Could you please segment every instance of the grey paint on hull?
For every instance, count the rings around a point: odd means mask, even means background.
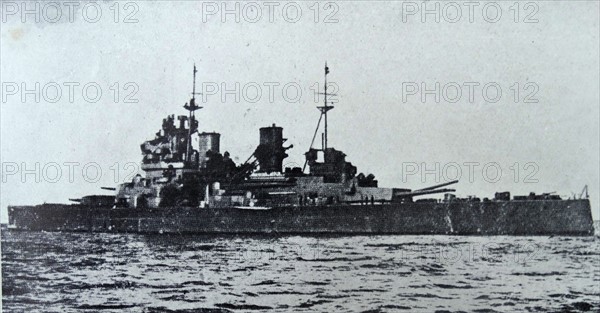
[[[43,231],[129,232],[136,233],[227,233],[250,234],[431,234],[478,235],[593,235],[593,224],[589,199],[575,200],[496,201],[484,202],[462,202],[422,203],[281,207],[268,210],[254,210],[231,208],[204,208],[178,207],[155,209],[114,209],[106,207],[89,207],[78,205],[46,204],[35,206],[9,206],[9,223],[13,229]]]

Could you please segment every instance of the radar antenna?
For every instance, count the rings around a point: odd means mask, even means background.
[[[195,111],[204,108],[196,105],[195,99],[195,95],[202,93],[196,93],[196,75],[197,71],[196,66],[194,63],[193,74],[193,82],[192,97],[190,100],[189,105],[187,102],[184,106],[185,109],[189,111],[189,126],[187,139],[186,156],[186,160],[188,164],[191,162],[191,149],[192,151],[191,142],[191,136],[196,131],[192,129],[195,125]]]

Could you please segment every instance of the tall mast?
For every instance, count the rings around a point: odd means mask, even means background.
[[[321,113],[318,121],[310,146],[311,151],[321,123],[321,121],[324,118],[325,119],[324,132],[322,135],[322,143],[323,141],[322,151],[326,154],[328,135],[327,112],[335,107],[329,106],[327,98],[328,95],[335,96],[335,94],[327,94],[327,76],[329,73],[329,69],[325,61],[324,85],[324,92],[319,94],[324,95],[324,105],[317,107]],[[304,162],[303,172],[306,167],[308,159]]]
[[[189,111],[189,123],[187,140],[186,155],[186,159],[188,166],[191,161],[191,153],[192,149],[191,138],[192,134],[196,131],[192,129],[195,123],[195,111],[202,108],[202,107],[196,105],[195,101],[196,89],[196,75],[197,71],[196,66],[194,63],[193,74],[193,82],[192,97],[188,106],[187,102],[184,106],[184,108]]]
[[[324,105],[322,106],[317,107],[320,111],[322,115],[323,118],[324,116],[324,130],[323,147],[323,151],[327,150],[328,144],[328,125],[327,112],[335,107],[331,106],[328,106],[328,102],[327,97],[329,95],[334,95],[332,94],[328,94],[327,91],[327,76],[329,73],[329,69],[327,65],[327,62],[325,62],[324,85],[324,92],[319,94],[325,95],[324,96]]]

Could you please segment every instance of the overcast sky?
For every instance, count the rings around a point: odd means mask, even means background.
[[[62,202],[89,194],[104,194],[100,186],[113,186],[135,170],[132,166],[141,162],[140,143],[153,138],[166,114],[186,114],[182,107],[191,95],[193,63],[198,67],[198,91],[204,89],[206,100],[198,115],[201,130],[221,132],[221,152],[229,151],[239,163],[247,159],[258,143],[258,128],[274,123],[284,127],[284,135],[294,146],[286,163],[301,165],[319,117],[314,96],[314,84],[323,82],[323,66],[327,60],[338,97],[329,117],[329,145],[345,152],[359,172],[374,173],[383,187],[421,188],[455,178],[460,169],[460,181],[455,187],[459,196],[493,197],[495,191],[510,191],[514,194],[553,192],[568,197],[588,184],[595,220],[598,216],[599,199],[599,5],[597,1],[546,1],[477,3],[471,7],[462,2],[440,4],[438,23],[434,14],[421,15],[421,2],[284,2],[240,4],[237,14],[234,2],[195,2],[138,1],[102,2],[97,6],[61,4],[56,7],[40,7],[40,13],[21,15],[21,2],[2,2],[1,46],[2,95],[0,151],[3,171],[0,203],[3,223],[7,220],[6,205]],[[240,87],[223,98],[222,88],[235,90],[237,82]],[[34,90],[37,82],[40,89],[24,95],[23,87]],[[96,179],[96,163],[103,173]],[[423,87],[431,91],[422,100]],[[438,83],[439,103],[434,100]],[[221,16],[223,8],[234,12]],[[22,175],[24,167],[34,174]],[[435,10],[435,1],[425,9]],[[81,176],[85,166],[89,176]],[[496,168],[503,170],[497,179]]]

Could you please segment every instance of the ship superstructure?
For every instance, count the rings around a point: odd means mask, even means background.
[[[305,167],[283,168],[282,164],[292,146],[285,146],[286,139],[283,135],[283,128],[275,125],[259,128],[259,143],[254,152],[242,165],[235,165],[228,152],[220,153],[220,134],[215,132],[199,132],[194,112],[202,108],[196,105],[195,83],[197,70],[194,65],[194,85],[190,101],[183,106],[190,114],[163,118],[162,126],[154,139],[144,142],[141,146],[145,176],[136,176],[133,181],[119,186],[116,198],[116,206],[130,208],[153,208],[178,206],[219,207],[234,207],[260,208],[276,206],[291,206],[402,202],[412,201],[413,196],[454,191],[453,189],[437,189],[455,182],[414,191],[400,188],[380,188],[373,174],[357,174],[357,168],[346,160],[346,154],[328,145],[328,112],[335,107],[328,101],[327,80],[329,69],[326,63],[323,99],[323,105],[316,108],[321,112],[309,150],[305,154]],[[322,144],[320,148],[315,148],[314,143],[321,127],[323,121]],[[199,145],[193,148],[193,137],[197,138]],[[306,165],[310,171],[305,173]]]

